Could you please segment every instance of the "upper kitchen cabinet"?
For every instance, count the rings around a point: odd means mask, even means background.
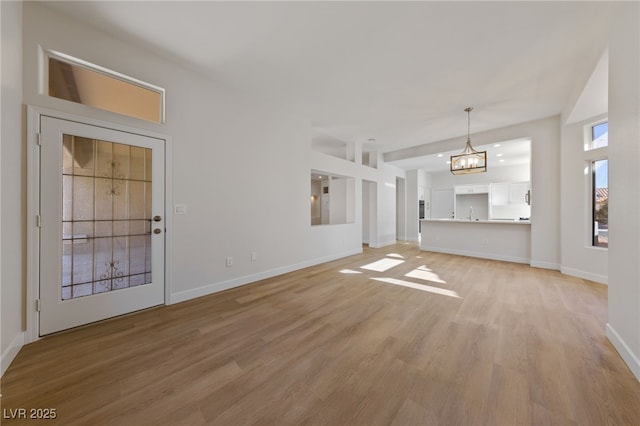
[[[455,194],[485,194],[489,192],[489,185],[459,185],[455,187]]]
[[[492,183],[490,188],[491,200],[491,205],[496,206],[519,205],[530,205],[530,182],[519,182],[513,183],[501,182],[499,183]]]
[[[531,205],[530,192],[530,182],[520,182],[518,183],[513,183],[509,184],[509,200],[511,204],[524,204]]]

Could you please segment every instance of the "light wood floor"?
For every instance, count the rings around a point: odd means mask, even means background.
[[[382,249],[365,249],[365,253],[176,305],[154,309],[53,336],[24,347],[2,380],[2,409],[56,408],[58,418],[36,424],[93,425],[246,425],[328,424],[333,425],[510,425],[525,424],[548,425],[640,425],[640,386],[604,335],[607,313],[607,287],[523,265],[422,252],[413,244],[399,244]],[[371,267],[378,270],[394,259],[403,262],[383,272],[361,267],[383,259]],[[25,421],[4,419],[3,424],[34,424]]]

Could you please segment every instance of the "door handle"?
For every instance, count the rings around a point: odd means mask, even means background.
[[[153,220],[156,222],[160,222],[162,219],[160,215],[157,215],[153,217]]]
[[[153,231],[154,234],[160,234],[162,232],[160,228],[155,228]]]

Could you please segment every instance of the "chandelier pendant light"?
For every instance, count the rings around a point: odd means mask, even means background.
[[[461,154],[450,156],[450,172],[455,175],[479,173],[487,172],[486,151],[477,151],[472,147],[470,137],[470,112],[474,109],[471,107],[467,107],[465,111],[468,115],[468,134],[465,148]]]

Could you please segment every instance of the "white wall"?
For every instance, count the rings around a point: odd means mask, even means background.
[[[406,192],[407,196],[406,221],[407,240],[416,242],[418,241],[419,227],[418,219],[419,213],[419,208],[418,203],[419,199],[418,190],[418,171],[416,170],[406,171]]]
[[[640,90],[640,5],[635,2],[619,4],[620,12],[615,25],[609,49],[609,187],[610,242],[609,251],[609,301],[607,335],[636,376],[640,381],[640,167]]]
[[[0,346],[0,374],[4,373],[24,341],[25,316],[23,308],[26,277],[25,235],[26,183],[24,172],[26,159],[22,136],[23,117],[22,94],[22,22],[23,6],[21,2],[0,2],[1,58],[0,74],[1,84],[0,140],[1,175],[0,179],[2,203],[0,227],[1,231],[0,302],[1,307]]]
[[[406,180],[402,178],[397,178],[396,181],[396,237],[399,240],[406,240]]]
[[[330,195],[330,224],[336,224],[349,223],[348,216],[353,216],[348,214],[348,204],[350,204],[347,193],[352,193],[354,190],[348,191],[349,184],[353,185],[353,178],[332,178],[330,181],[329,197]]]
[[[395,190],[383,184],[405,174],[402,170],[382,164],[376,169],[310,151],[310,124],[307,118],[273,104],[263,105],[259,101],[230,91],[221,84],[128,43],[122,42],[74,20],[57,15],[42,5],[25,2],[24,87],[25,103],[46,107],[170,135],[173,141],[173,182],[169,183],[175,203],[188,205],[188,215],[173,217],[173,254],[169,259],[174,274],[169,278],[173,302],[183,300],[276,274],[361,251],[360,181],[362,177],[382,183],[378,186],[380,200],[395,199]],[[46,48],[63,52],[164,87],[167,93],[167,119],[164,125],[149,123],[47,97],[38,92],[38,44]],[[354,206],[356,222],[350,224],[311,227],[309,219],[309,173],[312,168],[356,179]],[[385,238],[395,233],[395,212],[395,202],[379,204],[377,231]],[[228,256],[234,256],[234,266],[227,269],[223,260]],[[256,181],[270,182],[256,192]],[[257,252],[257,261],[250,262],[250,252]],[[256,215],[256,206],[260,206],[260,214]]]
[[[561,197],[562,201],[561,220],[561,271],[567,274],[607,284],[608,271],[608,250],[592,247],[589,238],[589,233],[592,229],[590,190],[588,184],[589,178],[585,175],[584,126],[594,122],[595,118],[562,127],[562,134],[561,155],[562,159],[561,182]]]
[[[468,175],[454,175],[449,171],[430,173],[431,179],[431,184],[433,188],[438,188],[453,187],[457,185],[486,184],[496,182],[524,182],[530,180],[530,165],[514,165],[512,166],[488,167],[487,172]]]

